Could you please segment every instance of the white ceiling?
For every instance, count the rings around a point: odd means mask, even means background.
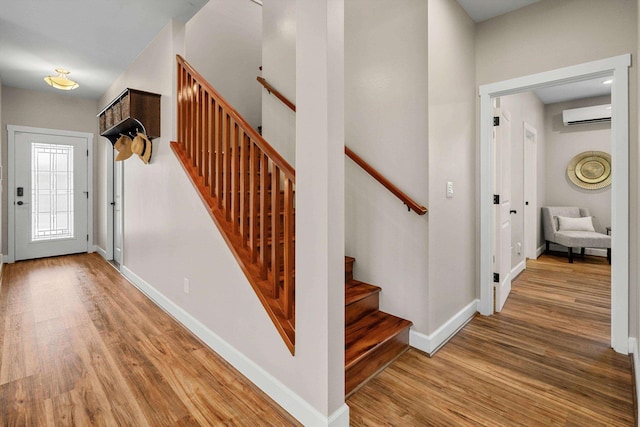
[[[521,8],[536,2],[540,0],[457,0],[471,18],[477,23],[487,20],[492,18]]]
[[[142,51],[172,18],[186,22],[209,0],[0,0],[0,77],[3,85],[27,89],[61,92],[45,84],[43,78],[48,75],[55,75],[54,68],[65,68],[71,71],[70,78],[78,82],[81,87],[67,93],[71,96],[98,99],[108,87]]]
[[[609,78],[600,78],[555,86],[538,89],[534,91],[544,104],[549,104],[599,96],[611,95],[611,84],[602,84]]]
[[[3,85],[20,88],[61,93],[46,84],[43,79],[46,75],[55,75],[54,69],[61,67],[71,70],[70,77],[81,85],[78,89],[65,93],[71,96],[98,99],[115,80],[171,19],[187,21],[209,0],[0,0],[0,77]],[[539,0],[457,0],[475,22],[479,22],[526,6]],[[536,91],[543,102],[549,103],[600,95],[609,93],[609,88],[597,81],[550,88]]]

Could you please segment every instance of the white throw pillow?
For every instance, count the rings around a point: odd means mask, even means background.
[[[558,231],[589,231],[594,232],[593,222],[591,216],[587,217],[581,217],[577,218],[567,217],[558,216]]]

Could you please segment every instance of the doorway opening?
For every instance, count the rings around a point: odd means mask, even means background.
[[[480,112],[481,128],[480,161],[481,165],[480,184],[480,293],[479,312],[484,315],[494,314],[493,293],[493,269],[494,227],[495,215],[493,207],[493,179],[495,170],[494,149],[492,141],[493,123],[492,99],[538,88],[608,76],[612,78],[611,93],[612,114],[611,131],[612,182],[611,199],[612,251],[614,255],[611,268],[611,345],[615,351],[625,354],[629,352],[628,332],[629,258],[629,241],[628,236],[629,202],[628,197],[629,181],[628,153],[629,149],[628,130],[628,68],[631,62],[630,54],[600,60],[486,85],[480,87]]]

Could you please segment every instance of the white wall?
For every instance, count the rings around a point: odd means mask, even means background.
[[[92,133],[96,136],[93,143],[94,147],[99,147],[100,143],[98,136],[97,104],[96,100],[76,98],[64,93],[52,93],[21,89],[4,86],[2,90],[2,154],[1,152],[3,174],[2,179],[6,189],[7,177],[7,151],[8,143],[6,125],[12,125],[29,126],[42,128],[67,130]],[[2,236],[7,236],[7,204],[7,190],[2,193]],[[6,239],[2,243],[2,251],[5,255],[8,249]],[[94,212],[97,206],[97,197],[94,197]],[[98,188],[94,180],[94,192]],[[94,158],[94,169],[96,164]]]
[[[3,193],[6,193],[5,187],[4,174],[0,174],[0,274],[2,270],[1,268],[3,263],[2,255],[4,252],[2,249],[3,236],[5,236],[3,231],[4,227],[2,227],[4,216],[5,218],[4,212],[3,214],[5,204],[3,200]],[[0,132],[3,136],[6,128],[1,124],[3,124],[2,117],[2,82],[0,77],[0,126],[2,126],[2,130]],[[5,155],[2,155],[2,151],[0,148],[0,163],[1,165]]]
[[[345,5],[345,144],[416,201],[428,207],[428,101],[427,78],[427,3],[422,0],[400,0],[391,2],[383,0],[348,0]],[[345,157],[345,212],[346,254],[357,258],[354,267],[355,279],[382,286],[381,309],[414,322],[414,328],[425,333],[428,329],[428,265],[427,252],[429,215],[419,216],[408,210],[398,199],[349,159]]]
[[[477,96],[474,72],[475,63],[474,24],[455,0],[430,0],[429,5],[429,86],[428,90],[429,108],[429,172],[427,181],[429,190],[428,208],[429,224],[428,276],[429,290],[429,333],[439,327],[476,298],[476,242],[475,237],[476,215],[476,181],[475,104]],[[454,198],[446,199],[446,183],[453,182]]]
[[[547,105],[545,109],[546,125],[546,157],[547,163],[546,206],[577,206],[589,208],[592,215],[596,216],[603,227],[611,225],[611,187],[595,190],[585,190],[572,183],[567,176],[567,165],[574,156],[585,151],[600,151],[611,153],[611,122],[571,126],[564,126],[562,119],[562,111],[566,109],[583,107],[610,103],[610,96]]]
[[[539,247],[542,242],[540,207],[545,199],[545,171],[546,159],[544,154],[545,146],[545,108],[541,100],[532,92],[526,92],[500,98],[500,106],[502,110],[509,112],[511,119],[511,144],[512,164],[511,209],[518,213],[511,215],[512,224],[511,237],[511,254],[512,268],[525,260],[524,242],[525,235],[524,222],[526,209],[536,209],[536,247]],[[538,204],[537,208],[530,205],[525,207],[524,192],[524,122],[537,129],[537,182],[537,196]],[[518,254],[518,242],[523,246]]]
[[[256,80],[261,63],[262,9],[260,5],[248,0],[209,0],[207,4],[191,18],[185,27],[185,58],[247,121],[252,127],[257,128],[261,123],[261,87]]]
[[[477,49],[476,76],[477,84],[481,85],[614,56],[638,51],[637,0],[602,1],[598,0],[543,0],[522,9],[484,22],[477,25]],[[632,62],[629,72],[630,123],[629,132],[630,159],[638,159],[638,111],[637,107],[638,83],[636,60]],[[630,219],[638,218],[638,167],[630,167]],[[630,260],[638,260],[638,221],[632,220],[630,224]],[[638,263],[631,261],[630,266],[630,301],[637,301]],[[630,336],[637,336],[637,306],[633,302],[630,306]]]
[[[275,88],[294,104],[296,103],[296,0],[270,0],[263,4],[262,76]],[[262,135],[291,165],[295,165],[296,122],[296,114],[276,97],[270,94],[267,90],[262,89]]]

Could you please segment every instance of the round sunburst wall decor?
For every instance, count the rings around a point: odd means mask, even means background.
[[[611,157],[609,153],[598,151],[586,151],[575,156],[569,163],[567,169],[567,175],[572,182],[579,187],[590,190],[601,189],[611,184]]]

